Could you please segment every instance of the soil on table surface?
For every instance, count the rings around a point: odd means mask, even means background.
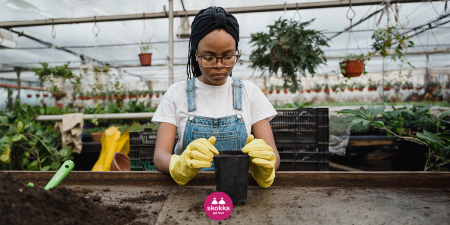
[[[43,189],[43,186],[27,187],[21,181],[14,179],[10,173],[0,173],[0,224],[41,225],[64,224],[85,224],[108,225],[121,225],[129,223],[135,219],[141,210],[132,209],[128,206],[121,207],[117,206],[102,206],[100,196],[95,196],[88,198],[75,194],[73,190],[70,190],[64,187],[57,187],[47,191]],[[84,189],[79,191],[86,194],[92,192],[92,190]]]

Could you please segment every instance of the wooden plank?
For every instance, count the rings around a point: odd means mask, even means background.
[[[347,171],[364,171],[362,170],[351,167],[339,164],[333,162],[329,162],[329,167],[331,167],[342,170]]]
[[[368,140],[360,141],[350,140],[348,145],[351,146],[377,146],[390,145],[394,144],[394,141],[390,140],[382,140],[366,141]]]
[[[387,172],[365,171],[351,171],[347,172],[339,171],[281,171],[276,173],[276,178],[272,186],[322,187],[355,187],[378,188],[450,188],[450,172]],[[99,172],[73,171],[60,183],[63,185],[120,185],[143,186],[178,186],[169,175],[159,172]],[[25,182],[42,183],[46,183],[51,179],[55,172],[19,171],[1,171],[1,173],[10,173],[15,177]],[[215,186],[215,176],[214,172],[200,172],[196,177],[187,184],[187,186]],[[249,185],[253,187],[257,185],[249,172]]]

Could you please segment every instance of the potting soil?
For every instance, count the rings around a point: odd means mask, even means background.
[[[129,223],[135,219],[140,212],[139,210],[133,210],[128,206],[121,207],[115,206],[102,206],[100,197],[96,196],[89,198],[77,196],[73,191],[63,187],[58,187],[47,191],[43,189],[43,186],[28,187],[20,181],[15,179],[10,173],[0,173],[0,224],[41,225],[48,225],[52,224],[65,225],[91,224],[102,225],[121,225]]]

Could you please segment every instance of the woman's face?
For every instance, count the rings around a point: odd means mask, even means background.
[[[228,33],[223,29],[215,29],[200,40],[197,49],[198,55],[210,55],[220,57],[236,54],[236,43],[234,38]],[[226,83],[228,77],[232,71],[233,67],[225,67],[221,59],[217,60],[217,63],[212,67],[205,67],[202,65],[201,58],[196,57],[202,74],[198,79],[205,84],[218,86],[222,85]]]

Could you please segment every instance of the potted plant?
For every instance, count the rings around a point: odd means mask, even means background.
[[[87,74],[88,80],[88,84],[95,87],[100,90],[103,89],[103,86],[108,84],[109,77],[108,73],[110,70],[110,68],[108,67],[103,67],[97,66],[99,67],[94,67],[90,69],[86,69],[85,72]]]
[[[324,84],[323,87],[324,93],[329,93],[330,92],[329,87],[329,85],[328,84]]]
[[[276,86],[276,93],[279,94],[281,90],[281,86]]]
[[[269,94],[272,94],[273,92],[273,85],[272,85],[267,88],[269,89],[267,89]]]
[[[362,83],[358,83],[357,85],[357,89],[361,92],[363,91],[366,86],[366,85]]]
[[[40,96],[40,94],[38,93],[36,94],[35,94],[38,99]]]
[[[335,84],[331,85],[331,87],[333,92],[337,92],[337,89],[341,86],[338,84]]]
[[[160,94],[160,91],[155,91],[156,98],[159,98]]]
[[[350,84],[352,85],[347,85],[349,91],[352,91],[350,92],[354,91],[354,88],[356,84],[354,83]]]
[[[289,87],[289,92],[293,94],[297,91],[296,90],[294,86],[290,86],[292,87]]]
[[[403,90],[407,90],[408,88],[407,84],[406,83],[402,85],[401,86],[402,91]]]
[[[162,97],[166,92],[166,90],[162,90],[164,91],[161,91]]]
[[[384,91],[389,91],[393,88],[393,84],[389,81],[385,83],[384,87]]]
[[[363,54],[359,55],[349,54],[349,55],[343,58],[341,58],[342,60],[343,61],[339,62],[341,73],[342,73],[344,77],[357,77],[361,75],[362,73],[366,74],[365,67],[365,59]],[[370,58],[366,59],[370,61]]]
[[[376,91],[377,89],[377,85],[378,87],[377,83],[369,79],[368,86],[368,90],[371,91]]]
[[[413,83],[411,82],[406,82],[408,90],[410,90],[414,89]]]
[[[345,89],[347,85],[345,83],[341,83],[340,82],[339,87],[342,92],[346,90]]]
[[[150,100],[153,96],[154,94],[154,91],[153,90],[149,90],[148,92]]]
[[[264,72],[268,71],[270,76],[280,74],[288,86],[293,85],[298,91],[299,79],[296,72],[300,72],[305,77],[306,73],[315,74],[315,70],[320,64],[325,64],[327,60],[322,49],[323,46],[328,46],[326,37],[319,31],[305,29],[305,27],[311,24],[314,20],[304,22],[300,22],[293,20],[279,19],[269,26],[269,32],[259,32],[252,34],[250,42],[255,47],[252,51],[249,58],[251,62],[249,67]],[[281,73],[277,73],[280,69]]]
[[[283,89],[285,94],[289,93],[288,92],[288,88],[284,87]]]
[[[27,94],[27,97],[30,98],[33,96],[31,94]]]
[[[152,54],[150,51],[153,49],[157,50],[151,44],[151,38],[153,37],[151,37],[147,40],[142,40],[139,47],[140,48],[140,52],[139,57],[141,66],[151,66],[152,58]]]
[[[317,84],[314,84],[313,88],[312,86],[312,91],[316,92],[317,93],[321,92],[322,90],[322,85],[320,85],[316,83]]]
[[[44,94],[43,92],[43,97],[48,97],[49,95],[46,91]]]
[[[421,84],[417,84],[416,86],[416,90],[420,90],[423,89],[423,85]]]
[[[67,62],[67,63],[61,66],[50,67],[49,68],[47,63],[39,63],[41,64],[43,68],[32,68],[31,71],[32,71],[37,75],[40,82],[51,91],[65,90],[64,89],[65,85],[65,81],[71,79],[75,76],[74,75],[70,69],[67,69],[70,63],[71,62]]]

